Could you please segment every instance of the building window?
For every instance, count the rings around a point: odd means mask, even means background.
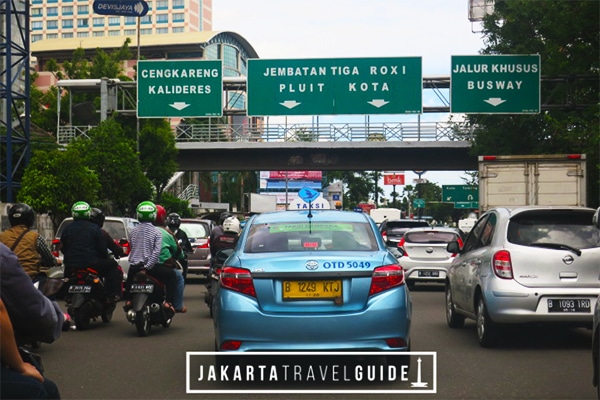
[[[217,44],[213,44],[205,48],[205,55],[206,59],[212,60],[216,60],[219,59],[219,45]]]
[[[156,9],[159,10],[164,10],[168,9],[168,1],[166,0],[159,0],[155,3],[157,4]]]
[[[73,33],[71,32],[67,33],[62,33],[61,37],[64,38],[73,38]]]
[[[57,16],[58,14],[58,7],[47,7],[46,10],[46,15],[49,16]]]
[[[77,37],[85,38],[89,36],[89,32],[78,32],[77,35]]]
[[[43,0],[32,0],[32,4],[42,4],[43,2]]]
[[[184,27],[173,27],[172,30],[173,33],[180,33],[184,32]]]
[[[184,8],[184,0],[173,0],[173,9]]]
[[[132,17],[126,16],[125,19],[125,25],[136,25],[137,21],[137,17]]]
[[[62,20],[62,28],[67,29],[72,29],[73,27],[73,20],[68,20],[64,19],[66,20]]]
[[[81,18],[77,19],[77,27],[80,28],[85,28],[89,27],[89,19],[87,18]]]
[[[43,22],[41,21],[32,21],[31,24],[32,30],[39,30],[43,29]]]
[[[157,23],[168,23],[168,14],[158,14],[157,17]]]
[[[47,21],[47,29],[57,29],[58,27],[58,21],[56,20],[52,21]]]
[[[77,6],[77,13],[80,14],[88,14],[89,12],[89,6],[87,5],[81,5]]]
[[[129,37],[135,36],[137,35],[137,31],[134,29],[128,29],[124,31],[124,35],[127,36],[131,36]]]
[[[174,13],[172,17],[174,23],[179,22],[183,22],[185,21],[185,17],[184,13]]]
[[[109,26],[116,26],[120,25],[120,17],[109,17]]]
[[[152,30],[151,28],[149,29],[141,29],[140,32],[141,35],[150,35],[152,34]]]
[[[38,34],[34,35],[31,35],[31,41],[34,42],[41,40],[42,40],[43,36],[44,35]]]
[[[49,33],[47,34],[46,35],[46,39],[56,39],[58,38],[58,34],[56,33]]]
[[[142,17],[141,18],[140,20],[141,24],[151,24],[152,22],[152,20],[151,15],[147,15]]]
[[[99,27],[104,26],[104,18],[93,18],[92,22],[94,27]]]
[[[156,34],[168,34],[168,28],[157,28],[156,30]]]
[[[93,37],[103,37],[104,35],[104,31],[94,31],[93,33]]]
[[[43,9],[41,8],[33,8],[31,9],[32,17],[42,17],[43,15]]]
[[[120,30],[111,30],[108,32],[108,36],[120,36]]]
[[[62,9],[62,15],[65,16],[69,15],[73,15],[73,6],[63,6]]]

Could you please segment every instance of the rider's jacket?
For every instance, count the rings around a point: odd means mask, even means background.
[[[41,257],[37,250],[38,233],[34,231],[29,231],[28,227],[24,225],[17,225],[6,230],[0,234],[0,242],[6,245],[7,247],[12,248],[16,241],[21,237],[13,251],[17,255],[19,262],[30,278],[36,277],[40,270],[40,263]]]
[[[106,241],[99,226],[91,221],[82,219],[76,219],[66,227],[61,236],[61,249],[64,256],[63,261],[66,268],[71,269],[85,268],[107,258],[108,254],[106,246]]]

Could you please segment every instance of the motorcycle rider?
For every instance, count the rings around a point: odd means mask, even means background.
[[[124,307],[126,311],[131,308],[129,289],[135,275],[139,272],[146,273],[163,282],[166,288],[166,299],[164,306],[175,312],[173,305],[175,297],[177,281],[175,270],[159,262],[162,248],[163,236],[159,228],[153,225],[157,217],[158,210],[155,204],[150,201],[143,201],[136,207],[137,219],[141,222],[131,232],[130,244],[131,248],[129,256],[130,267],[126,284],[126,290],[125,294],[127,302]]]
[[[65,266],[65,276],[70,276],[76,269],[93,268],[105,281],[108,303],[117,303],[121,298],[123,274],[115,259],[108,256],[106,240],[99,226],[91,220],[92,210],[89,204],[78,200],[72,207],[73,222],[64,229],[60,239],[61,247],[64,257],[63,262]]]
[[[239,220],[235,217],[231,216],[224,220],[223,225],[222,224],[223,233],[215,237],[213,242],[210,244],[211,250],[215,255],[220,250],[234,248],[237,243],[241,229]],[[214,260],[214,256],[212,259]]]
[[[182,264],[183,271],[183,275],[184,281],[187,275],[188,265],[187,253],[193,253],[193,249],[190,242],[189,238],[186,232],[180,229],[181,221],[179,214],[175,213],[170,213],[167,217],[167,224],[169,231],[173,234],[183,250],[184,258],[180,259],[180,263]]]
[[[185,288],[185,279],[183,276],[183,271],[177,268],[177,261],[181,262],[184,259],[185,255],[182,249],[179,245],[174,235],[167,228],[166,224],[167,214],[165,208],[160,205],[156,205],[157,209],[157,217],[154,224],[159,228],[163,237],[160,257],[159,262],[173,268],[176,274],[176,290],[173,305],[177,313],[186,313],[188,308],[183,305],[184,290]]]
[[[233,216],[232,214],[226,211],[221,213],[219,219],[218,225],[213,228],[210,235],[209,240],[209,244],[211,255],[211,259],[214,259],[217,251],[213,249],[213,245],[217,242],[218,238],[222,236],[224,232],[223,228],[223,224],[226,219]]]
[[[8,217],[11,227],[0,234],[0,242],[4,244],[8,247],[16,254],[21,265],[33,282],[43,281],[45,276],[42,272],[42,268],[48,268],[55,267],[57,263],[55,258],[52,254],[45,240],[38,232],[30,230],[34,223],[35,215],[34,210],[28,205],[24,203],[16,203],[8,210]]]
[[[105,239],[107,249],[111,251],[115,258],[119,258],[123,256],[124,252],[121,246],[118,246],[110,235],[107,231],[103,229],[104,224],[105,220],[105,216],[102,211],[98,208],[92,208],[90,219],[100,227],[103,235]]]

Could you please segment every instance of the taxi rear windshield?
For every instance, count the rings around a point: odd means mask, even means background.
[[[366,223],[336,222],[320,222],[316,223],[280,223],[251,225],[244,248],[244,252],[251,253],[310,251],[378,251],[378,245],[370,225]]]

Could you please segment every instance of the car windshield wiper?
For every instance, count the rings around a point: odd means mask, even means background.
[[[555,249],[559,249],[568,250],[574,253],[578,256],[581,256],[581,250],[571,246],[565,244],[553,243],[533,242],[535,243],[529,243],[528,246],[542,247]]]

